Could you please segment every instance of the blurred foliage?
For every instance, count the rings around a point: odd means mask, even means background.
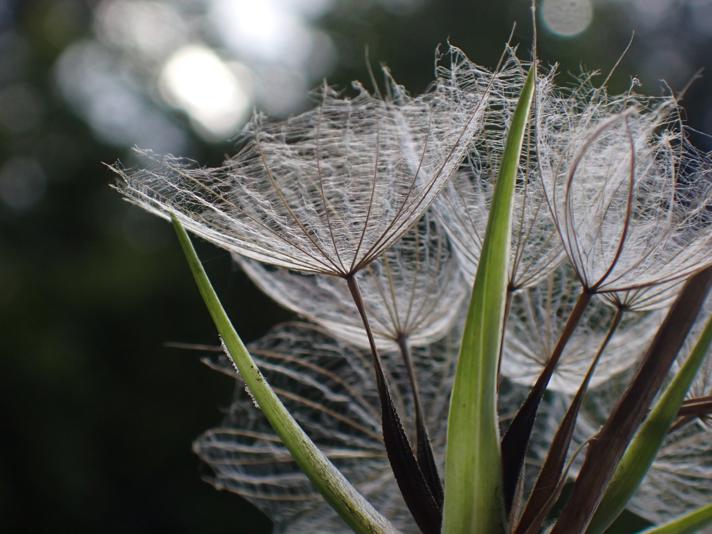
[[[113,142],[85,123],[57,86],[56,63],[74,42],[97,39],[93,17],[99,2],[88,0],[0,0],[0,322],[3,339],[0,355],[0,532],[27,532],[268,532],[270,523],[240,497],[215,491],[200,478],[208,474],[191,452],[190,443],[201,431],[220,421],[219,408],[229,402],[233,385],[199,363],[200,352],[165,348],[164,342],[214,343],[218,341],[168,225],[126,204],[109,188],[112,178],[101,162],[132,158],[127,151],[132,142]],[[461,0],[366,2],[340,0],[331,3],[316,23],[327,33],[337,55],[328,80],[344,88],[353,79],[367,80],[365,48],[373,64],[388,63],[397,79],[414,92],[423,89],[431,79],[434,47],[448,38],[481,63],[493,67],[516,20],[515,38],[527,50],[531,35],[528,1],[478,2]],[[561,62],[563,72],[579,72],[579,65],[607,71],[624,49],[634,28],[640,33],[612,80],[615,90],[628,86],[631,73],[640,73],[646,92],[659,92],[657,78],[669,78],[674,88],[681,88],[698,67],[709,66],[710,32],[694,31],[688,2],[677,2],[656,21],[641,21],[638,12],[624,11],[625,2],[596,2],[593,25],[579,37],[565,40],[540,31],[540,56]],[[198,242],[201,255],[243,338],[253,340],[289,314],[268,301],[232,266],[228,254]],[[208,143],[192,130],[187,115],[164,104],[146,87],[147,101],[183,133],[185,153],[206,164],[219,162],[233,142]],[[711,80],[709,74],[689,90],[685,103],[692,127],[712,131]],[[118,117],[125,111],[119,106],[99,111]],[[700,136],[697,143],[709,146],[707,138]]]

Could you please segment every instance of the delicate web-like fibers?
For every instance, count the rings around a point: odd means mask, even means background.
[[[557,116],[568,117],[568,121],[559,120],[565,127],[549,128],[545,122],[537,127],[541,145],[551,150],[538,152],[548,200],[567,253],[579,276],[588,287],[598,292],[628,291],[683,279],[712,263],[712,167],[708,158],[690,147],[680,122],[677,104],[672,97],[646,98],[629,93],[613,98],[606,95],[603,89],[594,89],[583,85],[567,99],[561,99]],[[634,305],[637,297],[649,298],[647,293],[634,293],[620,299]],[[547,120],[549,113],[541,113],[537,119],[541,123]]]
[[[129,200],[166,219],[173,212],[190,231],[230,251],[260,261],[299,271],[347,276],[365,266],[401,237],[420,217],[464,157],[471,138],[481,129],[485,91],[471,97],[478,103],[445,107],[443,94],[437,89],[416,98],[409,97],[403,89],[390,81],[392,98],[385,100],[371,95],[357,84],[358,94],[353,99],[340,98],[325,87],[319,107],[281,122],[270,123],[257,115],[246,128],[247,142],[240,152],[216,168],[205,168],[187,160],[140,151],[152,164],[151,168],[139,170],[113,169],[121,178],[116,188]]]
[[[629,508],[636,513],[656,523],[664,522],[708,504],[712,490],[712,432],[702,429],[696,425],[688,425],[676,431],[666,438],[665,442],[639,489],[629,503]],[[712,529],[708,528],[701,532],[710,533]]]
[[[461,330],[456,329],[443,339],[427,347],[419,347],[412,351],[413,360],[418,374],[429,378],[420,385],[421,399],[426,412],[426,423],[430,431],[431,442],[436,461],[441,473],[443,469],[446,434],[446,424],[449,407],[449,394],[453,379]],[[382,478],[376,483],[368,485],[355,485],[378,510],[385,514],[400,531],[406,533],[419,531],[399,493],[385,454],[381,469]],[[351,532],[326,503],[321,502],[319,506],[286,525],[284,531],[293,534],[310,534],[314,532],[345,533]],[[391,376],[396,390],[400,391],[405,399],[410,399],[410,395],[404,393],[408,387],[406,372],[398,355],[385,353],[384,356],[388,363],[388,368],[394,371]],[[407,400],[402,411],[406,428],[412,427],[413,405]]]
[[[405,532],[414,531],[415,526],[397,488],[381,439],[379,399],[373,382],[369,355],[335,339],[318,327],[302,323],[293,323],[277,327],[250,347],[259,366],[293,416],[314,441],[368,500]],[[220,427],[207,432],[197,440],[194,447],[199,456],[215,470],[214,485],[241,494],[263,510],[275,523],[278,530],[289,532],[348,532],[347,528],[313,488],[254,405],[240,383],[228,414]],[[445,424],[454,359],[457,353],[451,338],[434,346],[441,350],[417,349],[412,352],[417,369],[429,377],[421,392],[432,428],[441,437],[432,439],[440,459],[444,450]],[[406,427],[410,427],[412,409],[406,372],[398,355],[384,354],[395,398]],[[233,377],[233,368],[225,356],[212,364]]]
[[[626,310],[642,312],[663,309],[670,305],[677,296],[686,279],[681,279],[661,283],[627,290],[606,292],[600,294],[608,303],[614,307],[620,307]]]
[[[416,528],[395,482],[382,442],[380,408],[366,337],[343,278],[358,280],[395,403],[407,433],[413,437],[415,404],[405,355],[396,353],[398,341],[407,340],[437,464],[442,468],[450,395],[463,325],[458,321],[468,290],[460,271],[471,281],[476,271],[508,128],[529,67],[508,50],[495,74],[477,66],[451,46],[436,61],[436,80],[423,96],[411,97],[386,72],[386,97],[371,94],[357,84],[354,98],[345,98],[324,86],[317,108],[281,122],[270,122],[258,115],[246,127],[241,151],[216,168],[205,168],[189,160],[139,151],[151,163],[148,169],[113,168],[120,178],[117,189],[130,201],[163,218],[177,217],[188,230],[232,252],[253,280],[278,302],[320,325],[290,324],[278,327],[249,347],[264,375],[300,425],[357,489],[399,529],[412,533]],[[543,369],[582,290],[594,294],[563,353],[536,420],[524,476],[528,489],[565,409],[605,336],[616,308],[627,312],[599,361],[574,439],[579,445],[595,433],[623,387],[623,379],[659,327],[662,311],[686,278],[712,264],[712,161],[689,146],[674,98],[645,98],[632,92],[612,98],[586,78],[569,90],[553,88],[554,69],[538,78],[536,96],[516,179],[509,277],[511,303],[503,344],[499,400],[503,428]],[[239,493],[266,512],[283,532],[346,532],[346,527],[315,490],[270,427],[239,380],[234,400],[221,426],[205,432],[194,444],[195,451],[212,469],[214,486]],[[712,489],[712,451],[709,418],[703,417],[672,432],[630,508],[658,522],[707,502]],[[712,364],[707,361],[691,392],[692,398],[711,396]],[[210,364],[233,378],[236,373],[225,355]],[[426,211],[432,202],[438,225]]]
[[[413,532],[417,529],[397,488],[380,437],[379,405],[368,355],[332,337],[320,328],[301,323],[292,323],[277,327],[250,347],[252,354],[281,399],[305,431],[366,498],[402,532]],[[297,466],[245,391],[239,381],[232,404],[221,425],[203,434],[194,444],[195,451],[215,472],[212,482],[216,487],[238,493],[256,505],[274,521],[276,531],[294,534],[320,532],[338,533],[351,531],[323,500]],[[426,347],[414,348],[412,355],[418,374],[428,378],[419,386],[437,464],[443,469],[449,397],[456,365],[461,329],[456,327],[443,339]],[[384,357],[406,427],[410,429],[413,413],[407,375],[399,355],[386,353]],[[504,381],[499,398],[501,414],[513,413],[526,394],[526,388]],[[210,361],[211,366],[234,378],[236,373],[226,356]]]
[[[361,487],[373,484],[380,486],[388,463],[382,443],[379,404],[375,388],[363,386],[373,382],[368,355],[330,338],[317,328],[304,324],[279,327],[249,347],[263,373],[290,412],[320,448],[351,482]],[[207,431],[194,443],[194,450],[216,473],[211,482],[218,488],[237,492],[258,506],[277,524],[283,524],[322,503],[322,498],[299,468],[240,384],[229,411],[220,427]],[[235,372],[226,356],[212,364],[234,378]],[[390,491],[401,497],[394,482]]]
[[[712,425],[709,414],[696,419],[673,431],[666,439],[651,468],[635,496],[631,500],[629,508],[640,515],[656,523],[666,521],[704,505],[708,504],[712,490]],[[686,397],[688,399],[712,396],[712,350],[708,350],[707,355]],[[683,357],[689,354],[705,324],[712,314],[712,297],[708,297],[703,310],[698,317],[683,348],[671,369],[671,373],[677,372],[684,361]],[[712,528],[708,528],[703,532],[712,532]]]
[[[449,233],[459,255],[467,280],[473,280],[478,264],[492,200],[508,131],[529,67],[518,60],[513,50],[509,50],[504,63],[493,79],[489,102],[484,118],[484,133],[475,139],[463,169],[452,178],[434,204],[438,217]],[[513,202],[512,248],[509,267],[510,286],[514,288],[533,286],[556,267],[564,256],[562,244],[550,215],[538,169],[536,131],[531,126],[525,137]],[[458,48],[450,47],[449,54],[453,57],[450,68],[440,68],[438,73],[441,78],[454,87],[454,99],[465,98],[477,85],[477,80],[483,76],[482,70],[468,59]],[[541,108],[540,113],[547,113],[554,95],[552,83],[554,70],[537,80],[535,108]]]
[[[377,344],[381,350],[397,350],[397,342],[400,337],[406,338],[410,346],[426,345],[444,336],[452,327],[453,322],[461,316],[462,303],[468,292],[460,273],[458,262],[452,253],[445,232],[427,216],[418,223],[398,242],[356,275]],[[320,324],[334,335],[362,348],[368,348],[368,339],[345,282],[338,277],[299,274],[293,271],[272,267],[236,256],[235,258],[258,287],[277,302],[300,315]]]
[[[501,369],[501,374],[522,385],[532,385],[541,372],[556,344],[566,321],[575,305],[576,299],[582,289],[571,268],[563,264],[535,287],[517,291],[513,294],[510,314],[507,321]],[[549,385],[550,390],[571,394],[576,392],[600,344],[605,337],[614,311],[600,299],[594,298],[589,304],[578,326],[569,340]],[[595,388],[636,363],[636,359],[652,338],[661,320],[660,313],[643,314],[628,312],[604,352],[593,376],[590,387]]]

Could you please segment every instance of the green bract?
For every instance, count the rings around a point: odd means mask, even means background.
[[[445,478],[445,510],[443,532],[454,534],[464,532],[491,533],[504,532],[505,514],[501,477],[502,473],[496,400],[498,368],[506,301],[512,213],[512,198],[522,146],[536,82],[536,68],[534,64],[530,70],[511,124],[474,285],[469,309],[450,403]]]

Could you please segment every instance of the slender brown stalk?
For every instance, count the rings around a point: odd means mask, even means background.
[[[596,368],[607,346],[620,324],[624,312],[624,308],[618,307],[612,320],[605,338],[601,343],[577,392],[556,432],[544,464],[541,469],[524,511],[514,534],[534,534],[539,531],[541,526],[552,507],[558,498],[562,487],[562,473],[575,428],[580,408]]]
[[[674,302],[645,355],[635,376],[597,436],[591,443],[579,475],[573,487],[571,496],[551,534],[567,534],[573,532],[585,532],[603,496],[607,486],[628,444],[648,412],[650,404],[661,387],[703,304],[712,282],[712,268],[708,268],[689,279]]]
[[[407,335],[401,333],[396,340],[403,362],[407,372],[414,404],[415,414],[416,420],[423,420],[422,404],[420,398],[418,385],[414,367],[408,345]]]
[[[678,416],[699,416],[709,414],[712,410],[712,395],[710,396],[696,397],[684,401],[678,413]]]
[[[442,507],[444,496],[442,485],[434,457],[420,397],[418,383],[415,368],[412,361],[406,335],[399,335],[397,342],[402,358],[408,374],[415,411],[416,441],[416,456],[436,500]]]
[[[697,397],[684,401],[678,413],[678,417],[671,426],[668,432],[671,433],[679,429],[698,418],[703,416],[712,414],[712,396],[705,396],[703,397]]]
[[[427,479],[414,454],[392,399],[386,379],[381,359],[377,349],[356,277],[352,274],[345,278],[349,289],[365,328],[371,350],[377,386],[381,404],[383,438],[386,450],[394,475],[404,499],[415,521],[425,534],[436,534],[440,533],[442,510],[431,490]]]
[[[505,501],[508,511],[511,507],[515,492],[537,411],[548,384],[568,342],[579,322],[593,294],[584,289],[579,296],[553,351],[527,398],[515,416],[502,440],[503,474]]]

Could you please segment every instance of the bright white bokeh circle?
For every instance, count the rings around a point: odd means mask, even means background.
[[[245,120],[252,102],[252,97],[246,68],[236,64],[230,65],[225,62],[211,49],[199,44],[191,44],[181,48],[174,53],[163,66],[159,79],[161,94],[168,103],[186,112],[203,137],[214,140],[223,139],[234,134]]]

